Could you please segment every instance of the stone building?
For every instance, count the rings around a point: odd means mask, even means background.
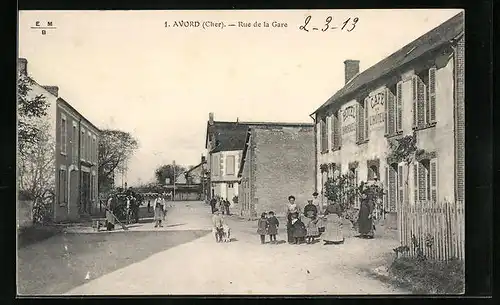
[[[35,82],[30,86],[29,97],[44,95],[49,105],[46,116],[38,119],[36,123],[47,127],[51,138],[54,142],[54,161],[51,169],[54,179],[46,188],[54,191],[55,199],[53,210],[53,221],[77,220],[82,216],[90,214],[94,208],[98,206],[98,181],[97,177],[98,171],[98,147],[100,130],[66,101],[58,95],[58,86],[41,86]],[[27,75],[27,60],[21,57],[18,61],[18,70],[20,74]]]
[[[365,71],[359,73],[359,60],[345,60],[345,86],[338,91],[313,113],[315,122],[316,169],[316,191],[323,193],[323,181],[336,173],[352,173],[356,182],[371,180],[377,175],[388,191],[384,203],[384,209],[395,213],[399,204],[423,201],[464,200],[464,16],[462,12],[402,48]],[[410,166],[391,158],[390,140],[415,134],[419,154],[416,161]]]
[[[299,207],[303,208],[314,191],[314,124],[271,123],[264,125],[250,126],[246,134],[245,146],[243,151],[238,174],[240,179],[239,190],[239,200],[240,214],[249,217],[255,217],[263,212],[273,211],[278,215],[284,215],[288,196],[293,194]]]

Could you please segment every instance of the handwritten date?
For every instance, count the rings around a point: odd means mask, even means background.
[[[324,21],[324,25],[321,29],[314,27],[311,28],[313,31],[320,30],[324,32],[330,29],[336,29],[340,27],[340,30],[350,32],[354,30],[360,18],[356,17],[352,18],[351,17],[343,21],[341,25],[336,26],[332,25],[333,18],[332,16],[328,16]],[[299,30],[303,30],[304,31],[309,32],[309,24],[312,18],[309,14],[305,19],[303,25],[299,26]]]

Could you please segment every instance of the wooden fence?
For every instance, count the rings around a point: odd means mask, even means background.
[[[413,205],[400,205],[400,210],[398,214],[398,224],[400,236],[400,241],[403,246],[407,246],[409,251],[402,253],[405,256],[417,257],[421,254],[427,258],[445,261],[452,259],[459,259],[463,260],[465,256],[465,224],[464,201],[450,202],[445,201],[441,203],[429,202],[419,202]]]

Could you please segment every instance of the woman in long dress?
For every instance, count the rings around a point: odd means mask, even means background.
[[[322,238],[326,245],[331,244],[341,244],[344,242],[344,238],[342,230],[342,226],[341,209],[340,205],[337,203],[332,203],[327,206],[324,214],[325,216],[325,231]]]
[[[112,213],[112,212],[114,208],[114,201],[116,200],[112,194],[107,201],[106,210],[106,229],[109,231],[113,230],[115,226],[115,219]]]
[[[162,227],[162,221],[164,218],[164,213],[162,204],[161,199],[159,196],[155,201],[154,215],[155,227]]]
[[[298,219],[299,211],[297,205],[295,202],[295,197],[291,194],[288,198],[289,203],[287,205],[287,239],[288,243],[293,243],[295,242],[292,223],[292,215],[296,215]]]
[[[373,202],[370,200],[368,200],[366,195],[363,195],[362,194],[358,220],[359,233],[361,238],[368,238],[370,239],[374,237],[373,220],[372,216],[374,208]]]

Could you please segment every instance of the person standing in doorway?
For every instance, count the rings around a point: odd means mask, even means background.
[[[227,199],[227,197],[224,202],[225,205],[226,215],[228,215],[229,217],[230,213],[230,203]]]

